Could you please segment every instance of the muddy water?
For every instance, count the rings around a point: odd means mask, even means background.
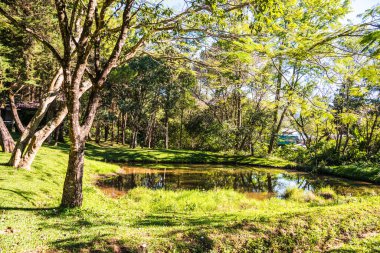
[[[355,181],[334,177],[312,175],[307,173],[269,168],[257,168],[237,166],[203,165],[145,165],[140,166],[136,165],[130,166],[123,166],[120,172],[115,175],[100,175],[97,184],[106,194],[115,197],[123,195],[129,190],[138,187],[144,187],[152,189],[179,190],[187,190],[194,189],[201,190],[224,189],[233,189],[237,191],[245,193],[250,197],[258,199],[263,199],[274,196],[281,197],[287,188],[291,187],[295,187],[310,191],[315,191],[322,187],[331,186],[338,194],[345,195],[380,194],[380,186],[364,182]]]

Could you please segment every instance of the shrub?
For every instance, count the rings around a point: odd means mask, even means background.
[[[331,187],[327,186],[328,187],[324,187],[318,190],[317,193],[319,196],[327,200],[331,199],[335,199],[337,198],[337,194],[336,193]]]
[[[301,202],[305,201],[305,194],[304,190],[297,188],[287,188],[284,194],[284,198],[286,199],[293,200]]]

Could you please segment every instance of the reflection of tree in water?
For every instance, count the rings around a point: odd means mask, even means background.
[[[176,173],[171,172],[153,173],[124,174],[102,180],[99,184],[106,186],[112,186],[120,190],[128,190],[137,187],[145,187],[153,189],[167,189],[171,190],[180,189],[201,189],[208,190],[217,188],[232,189],[244,192],[273,192],[274,188],[277,184],[277,175],[268,173],[253,171],[240,171],[236,173],[230,171],[224,172],[220,170],[206,172]]]
[[[345,194],[353,192],[358,192],[364,187],[358,187],[351,182],[339,179],[333,179],[325,177],[319,177],[310,174],[284,173],[272,173],[267,171],[245,170],[240,169],[236,170],[206,169],[208,170],[184,170],[180,171],[172,170],[167,171],[166,170],[143,173],[135,173],[122,174],[101,180],[98,184],[101,186],[113,187],[119,190],[127,190],[139,187],[146,187],[152,189],[165,189],[169,190],[186,189],[194,189],[209,190],[217,188],[232,189],[242,192],[267,192],[282,195],[288,187],[297,187],[301,189],[313,191],[329,185],[340,194]]]

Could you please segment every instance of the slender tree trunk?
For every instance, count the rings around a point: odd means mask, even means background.
[[[109,125],[107,121],[104,128],[104,141],[107,142],[108,140],[109,132],[109,128],[110,130]]]
[[[59,124],[63,124],[62,123],[67,114],[67,108],[66,106],[62,106],[62,107],[53,119],[52,119],[41,129],[35,133],[28,146],[18,165],[19,168],[23,168],[29,170],[30,170],[32,162],[33,162],[36,155],[38,151],[44,142],[48,137],[55,129],[60,130],[60,128],[64,128]]]
[[[3,152],[11,153],[13,150],[15,146],[15,145],[14,141],[7,128],[1,116],[0,117],[0,135],[1,139],[0,140]]]
[[[98,145],[100,143],[101,135],[100,123],[99,122],[96,124],[95,137],[95,141]]]
[[[169,118],[167,112],[165,112],[165,149],[169,149]]]
[[[273,152],[274,146],[276,140],[276,136],[278,133],[277,131],[276,133],[278,119],[279,107],[281,91],[282,83],[282,72],[281,74],[282,68],[282,60],[280,60],[278,71],[277,82],[276,88],[275,99],[274,104],[275,102],[275,107],[273,113],[273,123],[271,131],[269,144],[268,149],[268,154],[270,154]]]
[[[137,147],[137,143],[138,129],[134,128],[132,134],[131,143],[130,147],[134,149]]]
[[[111,146],[113,146],[114,142],[114,121],[112,118],[111,125],[111,130],[110,128],[111,134]]]
[[[182,145],[183,131],[183,119],[184,109],[182,108],[181,107],[180,123],[180,129],[179,144],[179,149],[182,149]]]
[[[41,147],[44,142],[48,137],[55,129],[59,130],[59,135],[60,135],[59,139],[62,143],[64,141],[63,136],[63,132],[64,128],[63,123],[68,112],[66,104],[62,101],[60,106],[58,107],[58,111],[52,119],[48,121],[44,127],[37,131],[31,140],[29,144],[18,165],[18,168],[24,168],[28,170],[30,169],[36,155],[38,151]],[[90,85],[85,84],[82,88],[80,92],[80,96],[82,96],[84,92],[90,88]]]
[[[62,121],[62,122],[58,127],[59,131],[58,132],[58,142],[63,143],[65,143],[64,134],[64,121]]]
[[[367,156],[370,154],[371,150],[371,143],[373,138],[373,134],[376,127],[378,121],[379,115],[380,114],[376,113],[374,121],[371,128],[370,132],[366,141],[366,150]]]
[[[10,166],[17,167],[21,159],[21,157],[24,152],[25,148],[27,144],[33,136],[38,127],[40,123],[44,117],[51,103],[56,99],[58,90],[61,86],[63,82],[62,75],[62,70],[59,70],[56,75],[53,79],[49,87],[47,94],[40,104],[39,108],[25,129],[16,144],[11,157],[8,163]]]
[[[121,113],[120,113],[118,118],[117,121],[117,128],[116,141],[118,145],[120,141],[120,123]]]
[[[345,155],[349,140],[349,124],[347,124],[346,127],[347,128],[346,133],[346,137],[345,142],[343,148],[343,152],[342,150],[343,155]]]
[[[121,125],[122,137],[121,135],[122,139],[122,145],[125,145],[126,143],[126,133],[125,135],[126,127],[126,115],[127,114],[123,113],[121,119]]]
[[[53,145],[56,146],[58,145],[59,139],[60,128],[62,127],[58,126],[53,132],[54,137],[53,140],[54,141]]]
[[[10,104],[12,115],[14,120],[16,124],[16,126],[19,132],[22,133],[24,132],[25,128],[19,117],[17,109],[15,102],[15,98],[13,93],[10,91],[9,90],[8,96]]]

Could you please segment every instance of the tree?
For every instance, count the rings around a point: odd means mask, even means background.
[[[175,13],[159,3],[155,4],[147,2],[128,1],[101,1],[89,0],[86,6],[82,6],[80,1],[70,1],[56,0],[55,3],[47,2],[43,8],[55,8],[56,16],[50,24],[59,26],[60,36],[56,39],[63,52],[55,44],[50,42],[40,31],[47,33],[43,27],[33,28],[39,26],[32,23],[23,24],[18,21],[9,13],[10,9],[20,8],[24,17],[31,10],[21,2],[17,2],[10,5],[6,3],[0,9],[0,13],[9,20],[9,22],[30,34],[48,48],[61,66],[63,79],[64,94],[67,100],[68,122],[70,133],[70,147],[69,160],[61,204],[66,207],[73,207],[82,205],[82,185],[84,150],[85,143],[100,102],[100,93],[110,72],[118,64],[121,54],[123,62],[133,58],[138,50],[150,38],[163,36],[176,37],[175,32],[182,30],[188,32],[192,31],[203,32],[224,24],[218,20],[229,18],[235,18],[241,8],[251,6],[249,1],[239,1],[235,3],[192,1],[188,3],[188,8],[180,13]],[[81,84],[85,75],[89,76],[93,85],[91,89],[85,112],[80,114],[81,105],[80,96]],[[25,144],[19,146],[17,153],[21,153]],[[17,165],[17,160],[14,156],[12,160]],[[41,111],[47,111],[41,105]],[[35,121],[39,121],[40,117],[35,117]],[[216,16],[208,15],[215,12]],[[35,8],[41,8],[40,4]],[[45,104],[51,104],[50,100]]]

